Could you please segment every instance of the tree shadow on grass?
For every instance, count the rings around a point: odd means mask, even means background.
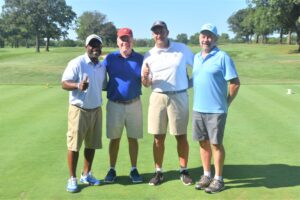
[[[292,50],[288,51],[288,54],[300,54],[300,52],[296,49],[294,50]]]

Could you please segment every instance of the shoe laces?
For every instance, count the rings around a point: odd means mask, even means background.
[[[216,188],[217,188],[221,187],[222,183],[223,182],[215,179],[213,179],[213,181],[211,183],[211,187]]]

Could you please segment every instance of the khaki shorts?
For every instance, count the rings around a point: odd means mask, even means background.
[[[121,138],[124,126],[125,128],[126,126],[127,137],[137,139],[142,138],[143,136],[142,104],[140,99],[139,99],[129,104],[117,103],[116,103],[112,101],[108,100],[106,107],[107,112],[106,113],[106,130],[107,138],[112,139],[116,139]]]
[[[171,135],[180,135],[187,134],[187,128],[189,117],[189,105],[188,96],[187,92],[185,92],[174,94],[167,94],[152,92],[150,98],[149,102],[148,117],[148,132],[152,134],[166,134],[168,123],[169,125],[169,131]]]
[[[85,148],[92,149],[98,149],[102,148],[102,111],[101,107],[89,110],[82,109],[77,107],[73,105],[70,105],[68,115],[68,123],[67,142],[68,150],[73,151],[79,151],[84,140],[85,144]]]

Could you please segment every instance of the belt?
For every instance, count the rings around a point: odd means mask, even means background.
[[[85,111],[89,111],[88,112],[97,110],[99,107],[93,108],[91,109],[83,108],[77,105],[73,105],[72,103],[72,106],[74,106]]]
[[[157,93],[168,94],[176,94],[186,92],[186,89],[182,90],[174,91],[165,91],[159,92]]]
[[[140,98],[140,96],[134,98],[133,99],[124,101],[120,100],[111,100],[112,102],[120,104],[126,104],[124,105],[130,104],[139,100]]]

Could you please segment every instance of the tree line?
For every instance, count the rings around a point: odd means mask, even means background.
[[[65,0],[5,0],[0,18],[0,48],[9,45],[12,47],[27,46],[25,47],[35,46],[36,52],[40,52],[40,46],[44,44],[46,51],[49,51],[49,46],[82,46],[87,35],[94,33],[101,35],[106,46],[116,46],[117,28],[113,23],[108,21],[105,15],[98,11],[86,11],[78,18],[72,7],[66,4]],[[283,43],[283,38],[287,37],[288,43],[292,44],[293,33],[296,33],[296,41],[299,46],[298,50],[300,53],[300,0],[246,0],[248,7],[237,11],[230,16],[227,21],[230,29],[236,35],[232,40],[227,33],[222,33],[219,38],[219,42],[245,42],[268,43],[270,39],[268,36],[279,33],[279,43]],[[173,40],[192,45],[198,45],[199,41],[199,33],[189,36],[185,33],[180,33]],[[155,45],[152,39],[135,39],[135,46],[151,46]],[[74,29],[77,34],[77,40],[71,40],[67,38],[69,29]]]
[[[300,0],[247,0],[248,7],[244,9],[239,10],[231,16],[229,18],[227,21],[229,25],[230,30],[235,33],[237,38],[242,38],[245,42],[268,43],[268,36],[275,33],[279,34],[279,43],[283,43],[283,36],[287,34],[287,43],[291,45],[292,37],[292,33],[296,33],[296,39],[298,46],[299,44],[298,50],[300,53]]]

